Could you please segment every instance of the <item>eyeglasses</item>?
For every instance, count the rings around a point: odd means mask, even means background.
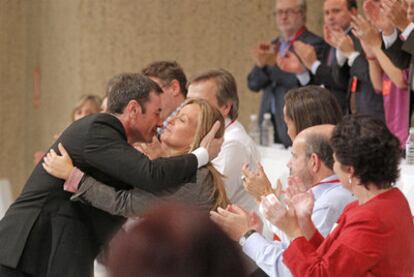
[[[300,9],[296,9],[290,8],[288,9],[284,9],[286,10],[280,9],[279,9],[273,12],[274,17],[275,16],[279,16],[279,17],[284,15],[285,13],[288,17],[289,16],[296,14],[301,13],[301,10]]]

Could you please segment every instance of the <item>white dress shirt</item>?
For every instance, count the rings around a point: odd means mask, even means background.
[[[312,220],[315,226],[322,235],[326,237],[336,222],[345,206],[354,200],[351,192],[342,187],[340,183],[331,181],[337,180],[336,176],[331,176],[321,181],[322,184],[317,185],[311,188],[315,200],[312,215]],[[247,239],[242,248],[244,253],[254,260],[259,267],[267,274],[272,277],[277,276],[292,276],[290,271],[283,262],[283,253],[290,243],[284,235],[281,241],[272,241],[266,240],[263,236],[258,233],[254,233]]]
[[[226,117],[225,124],[226,128],[224,134],[224,142],[218,155],[212,162],[213,166],[221,173],[225,176],[224,182],[227,195],[229,199],[232,203],[240,205],[241,207],[250,211],[257,209],[257,205],[253,196],[244,190],[243,184],[241,179],[242,173],[242,167],[244,163],[247,163],[251,169],[256,169],[256,163],[260,161],[260,154],[254,142],[247,133],[242,125],[237,120],[232,121]]]

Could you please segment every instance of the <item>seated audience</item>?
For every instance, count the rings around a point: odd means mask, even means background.
[[[236,245],[223,233],[221,229],[210,221],[207,214],[197,211],[194,207],[170,203],[165,203],[144,214],[142,220],[126,232],[122,233],[113,240],[109,254],[108,265],[110,277],[156,276],[161,277],[175,277],[190,276],[199,277],[222,276],[234,276],[240,277],[247,276],[240,252]]]
[[[46,156],[44,166],[47,172],[56,177],[68,180],[65,184],[64,189],[76,193],[72,196],[72,200],[84,202],[112,214],[128,217],[136,216],[147,210],[149,206],[160,199],[181,201],[193,204],[204,210],[216,209],[218,207],[225,207],[229,203],[225,191],[221,174],[210,163],[198,169],[196,182],[190,182],[178,187],[173,187],[156,193],[152,193],[138,188],[130,190],[117,190],[98,181],[90,176],[86,176],[79,185],[79,182],[83,175],[80,170],[73,167],[71,159],[62,146],[59,147],[63,156],[58,156],[53,150]],[[206,101],[199,99],[187,99],[177,115],[170,120],[161,137],[161,148],[157,150],[157,157],[169,157],[191,152],[199,146],[202,139],[218,119],[221,123],[221,127],[215,137],[222,137],[224,130],[223,119],[219,111],[210,106]]]
[[[312,126],[324,124],[337,124],[342,118],[342,114],[341,109],[335,97],[327,89],[313,85],[305,87],[292,89],[285,95],[285,104],[283,109],[284,119],[287,126],[289,138],[293,141],[298,133],[307,128]],[[272,192],[270,181],[267,178],[261,165],[259,165],[258,170],[254,171],[246,165],[243,167],[244,181],[244,186],[247,191],[254,196],[256,200],[260,201],[260,197],[268,194]]]
[[[272,222],[287,234],[292,241],[289,246],[284,252],[283,257],[284,262],[295,276],[414,276],[414,227],[409,205],[403,194],[396,188],[392,188],[399,176],[400,146],[398,139],[391,133],[382,121],[366,116],[347,116],[337,125],[333,133],[331,142],[334,152],[334,170],[340,181],[345,188],[351,191],[357,200],[347,206],[338,220],[337,225],[325,239],[317,230],[310,219],[314,205],[314,197],[309,192],[297,194],[287,202],[289,209],[276,202],[268,205],[272,215]]]
[[[333,161],[332,150],[329,144],[330,136],[334,127],[333,125],[319,125],[305,129],[294,139],[292,147],[292,157],[288,164],[292,178],[288,190],[287,195],[297,194],[300,190],[308,191],[315,197],[315,204],[310,218],[318,230],[325,236],[329,233],[345,206],[353,200],[351,193],[342,187],[333,172]],[[212,218],[215,222],[222,226],[227,233],[235,240],[239,240],[244,253],[254,260],[259,267],[270,276],[291,276],[290,272],[283,262],[282,256],[289,243],[289,239],[278,233],[282,240],[272,242],[265,239],[260,233],[260,229],[250,218],[250,214],[233,204],[228,210],[220,209],[216,212],[211,212]],[[273,216],[268,212],[266,204],[267,199],[283,199],[280,191],[268,196],[264,200],[264,214],[270,222]]]

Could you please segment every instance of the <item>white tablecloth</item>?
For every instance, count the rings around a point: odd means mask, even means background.
[[[10,182],[6,179],[0,179],[0,219],[3,217],[6,211],[12,202],[13,198],[12,199],[11,188]]]
[[[261,161],[265,171],[273,186],[276,182],[277,178],[281,178],[283,184],[286,184],[286,178],[288,175],[287,161],[288,162],[290,158],[290,150],[283,149],[283,146],[275,144],[273,147],[268,147],[258,146],[261,156]],[[397,183],[397,187],[403,192],[409,202],[412,214],[414,215],[414,165],[407,165],[403,159],[401,166],[400,178]]]

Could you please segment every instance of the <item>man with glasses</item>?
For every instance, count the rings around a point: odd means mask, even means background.
[[[287,128],[284,122],[283,117],[284,96],[288,90],[300,86],[307,85],[312,82],[310,74],[293,51],[293,43],[296,41],[301,41],[314,46],[319,58],[327,46],[323,39],[309,31],[305,26],[306,16],[306,4],[305,0],[277,0],[274,13],[276,19],[276,23],[281,35],[271,42],[262,42],[252,49],[252,57],[255,64],[248,76],[248,87],[254,92],[263,91],[260,108],[259,117],[259,123],[262,122],[264,113],[271,113],[272,117],[272,121],[275,126],[275,142],[281,143],[286,147],[292,144],[287,134]]]

